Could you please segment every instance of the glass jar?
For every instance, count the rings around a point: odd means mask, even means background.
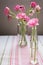
[[[27,45],[26,34],[26,23],[25,25],[24,21],[20,22],[19,21],[18,27],[19,39],[19,46],[23,47]]]
[[[38,45],[38,40],[37,31],[37,27],[35,25],[33,28],[32,26],[32,31],[31,36],[30,43],[31,55],[31,64],[35,65],[36,64],[38,63],[37,55]]]

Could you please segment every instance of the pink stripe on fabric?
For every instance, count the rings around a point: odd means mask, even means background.
[[[21,51],[21,55],[20,56],[21,56],[21,63],[22,63],[22,65],[32,65],[32,64],[30,64],[30,48],[28,48],[28,46],[20,48]],[[16,45],[16,50],[15,50],[15,58],[14,59],[12,59],[13,53],[14,52],[14,44],[13,44],[14,43],[14,37],[12,41],[11,53],[10,53],[10,65],[19,65],[19,55],[18,54],[19,54],[19,47],[18,44]],[[40,63],[36,65],[43,65],[43,60],[38,50],[38,62]],[[12,64],[12,61],[14,60],[15,61],[15,64]],[[16,42],[17,43],[17,42]]]
[[[38,52],[38,60],[40,65],[42,65],[43,65],[43,60],[39,51]],[[42,64],[40,64],[40,63],[41,63]]]
[[[19,54],[18,56],[19,52],[19,46],[17,44],[15,52],[15,65],[19,65]]]
[[[21,59],[22,65],[30,65],[30,52],[29,54],[30,51],[28,47],[29,46],[25,46],[27,47],[21,48]]]
[[[17,44],[16,46],[16,50],[14,47],[14,39],[13,37],[12,44],[10,56],[10,65],[19,65],[19,58],[18,58],[19,46]],[[16,40],[15,43],[16,44],[18,43],[18,40]],[[14,48],[15,50],[15,58],[14,55]]]

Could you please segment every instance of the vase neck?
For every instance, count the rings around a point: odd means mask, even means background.
[[[33,29],[31,30],[37,30],[37,27],[35,26],[31,28]]]
[[[31,36],[33,37],[37,37],[37,27],[35,25],[33,28],[32,26],[32,31]]]

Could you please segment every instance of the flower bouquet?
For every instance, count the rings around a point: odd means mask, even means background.
[[[18,21],[18,25],[20,28],[21,38],[19,44],[20,46],[24,46],[27,45],[27,41],[25,36],[26,30],[26,26],[32,27],[30,28],[32,29],[30,41],[31,55],[31,62],[32,64],[36,64],[37,62],[37,46],[38,48],[37,43],[38,45],[37,41],[38,43],[37,32],[37,26],[39,25],[39,21],[38,16],[40,13],[41,7],[35,2],[31,2],[30,4],[30,8],[27,9],[27,11],[24,5],[16,5],[14,8],[14,9],[16,12],[17,13],[12,12],[9,7],[5,7],[4,12],[4,13],[8,18],[8,20],[11,20],[13,17],[13,19],[17,19]],[[35,17],[32,16],[35,14]]]
[[[26,25],[30,18],[31,17],[27,16],[26,12],[25,14],[25,9],[24,5],[16,5],[14,8],[14,9],[17,13],[18,14],[13,13],[10,9],[11,8],[5,7],[4,12],[4,13],[7,17],[9,21],[13,18],[18,20],[18,25],[20,28],[21,39],[19,41],[19,45],[22,46],[26,46],[27,44],[26,35],[25,37],[26,29]]]
[[[41,9],[39,5],[38,6],[36,2],[31,2],[31,5],[30,5],[32,9],[34,12],[35,15],[36,13],[36,17],[29,20],[30,21],[26,24],[29,25],[29,28],[30,26],[32,30],[31,35],[30,42],[31,54],[31,64],[36,65],[38,62],[37,56],[38,44],[38,40],[37,31],[37,27],[39,24],[38,20],[39,22],[38,16],[40,12]],[[32,14],[33,16],[33,13]]]

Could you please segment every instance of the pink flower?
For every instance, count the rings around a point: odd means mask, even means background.
[[[24,5],[16,5],[14,9],[17,11],[21,11],[21,12],[25,10],[25,9]]]
[[[30,17],[29,16],[25,16],[24,19],[24,21],[28,22],[30,19]]]
[[[28,27],[32,27],[40,24],[37,22],[39,21],[38,18],[32,18],[32,20],[31,18],[27,24],[28,25],[30,26]]]
[[[17,5],[13,8],[17,11],[18,11],[20,6],[21,5]]]
[[[37,4],[35,3],[37,2],[31,2],[30,6],[33,8],[35,8]]]
[[[25,11],[25,9],[24,5],[21,5],[19,9],[21,11]]]
[[[5,7],[4,12],[4,13],[7,17],[8,15],[10,11],[11,10],[7,7]]]
[[[35,9],[37,12],[41,10],[41,8],[38,4],[35,8]]]
[[[30,20],[30,16],[29,18],[25,13],[21,13],[17,14],[16,18],[18,19],[22,19],[27,22]]]
[[[12,17],[12,15],[8,15],[8,20],[11,21]]]
[[[21,13],[17,14],[16,18],[19,19],[25,19],[23,18],[27,15],[24,13]]]

